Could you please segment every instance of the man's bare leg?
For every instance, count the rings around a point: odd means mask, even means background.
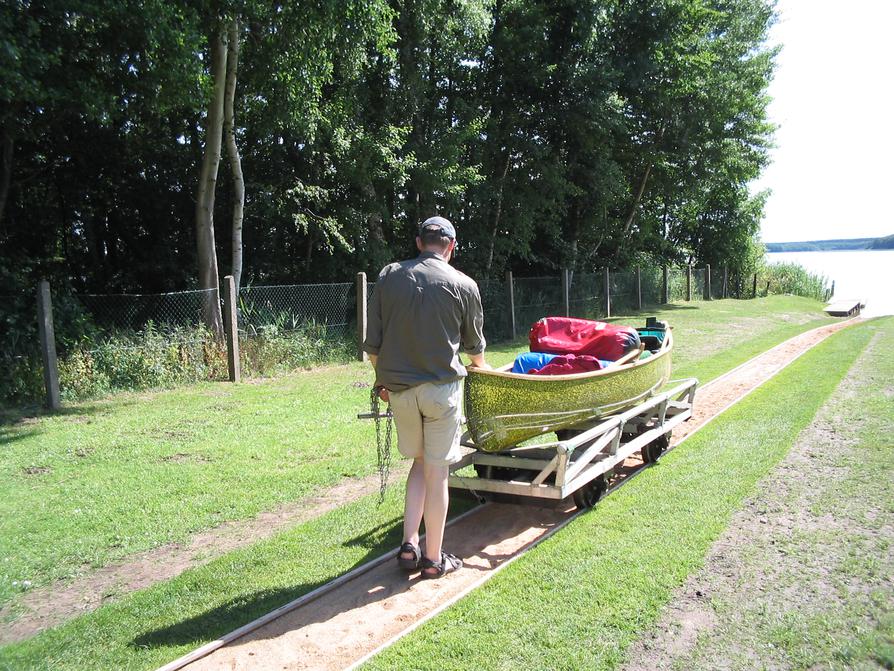
[[[419,530],[423,516],[426,493],[426,485],[422,458],[418,458],[413,461],[407,480],[405,501],[403,541],[412,543],[418,546],[419,542]],[[407,559],[412,559],[412,553],[404,553],[400,556]]]
[[[427,463],[423,463],[425,482],[424,515],[426,533],[425,556],[430,560],[440,564],[443,538],[448,506],[448,485],[449,465],[431,465]]]

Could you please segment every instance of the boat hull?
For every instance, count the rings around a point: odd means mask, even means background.
[[[559,430],[602,418],[632,406],[657,393],[669,381],[671,370],[671,348],[668,343],[660,352],[646,359],[596,372],[571,375],[542,376],[470,369],[464,385],[464,403],[468,430],[476,448],[486,452],[496,452],[512,447],[541,434]]]

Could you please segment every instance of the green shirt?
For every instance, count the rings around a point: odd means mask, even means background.
[[[466,371],[459,359],[460,348],[468,354],[478,355],[484,351],[486,342],[483,333],[483,314],[478,287],[472,279],[452,267],[438,254],[424,251],[417,258],[388,265],[380,272],[369,307],[365,351],[378,356],[376,368],[376,384],[392,391],[401,391],[427,382],[446,383],[465,377]]]

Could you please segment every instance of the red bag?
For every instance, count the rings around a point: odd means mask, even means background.
[[[530,374],[545,375],[558,375],[588,372],[599,370],[603,367],[599,359],[588,355],[582,355],[569,354],[555,356],[542,368],[529,371]]]
[[[616,360],[640,345],[640,338],[635,329],[591,320],[561,317],[546,317],[533,324],[529,335],[530,351],[563,354],[588,355],[605,360]]]

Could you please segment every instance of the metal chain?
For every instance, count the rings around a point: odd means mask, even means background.
[[[391,464],[392,428],[393,418],[390,401],[385,415],[380,415],[380,405],[379,388],[375,387],[371,390],[370,409],[374,419],[376,431],[377,455],[377,467],[380,479],[380,486],[377,506],[381,506],[384,500]],[[383,441],[381,422],[383,416],[385,420],[385,433]]]

